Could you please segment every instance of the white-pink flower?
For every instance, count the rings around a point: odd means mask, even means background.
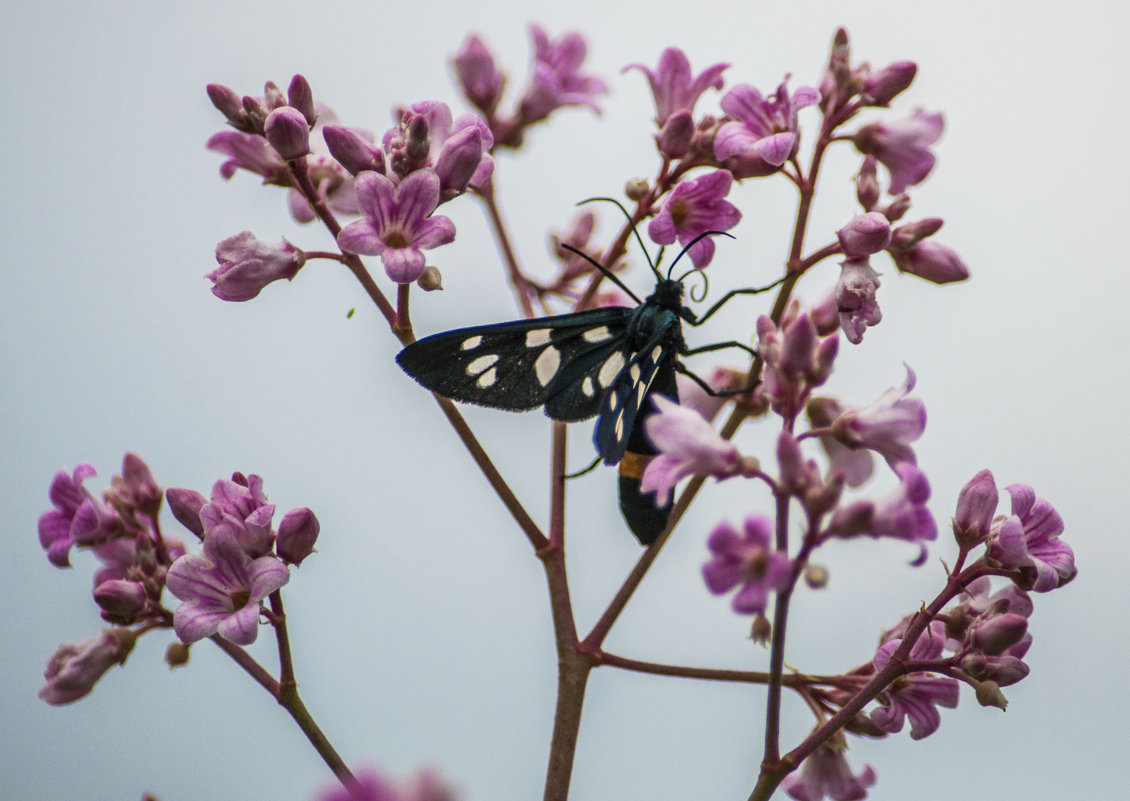
[[[641,492],[655,492],[658,506],[666,504],[672,490],[681,479],[690,475],[713,475],[719,478],[729,477],[739,472],[742,460],[737,448],[730,442],[722,438],[698,412],[684,407],[661,395],[654,395],[653,400],[657,413],[650,415],[644,423],[648,438],[659,452],[647,465],[641,479]]]

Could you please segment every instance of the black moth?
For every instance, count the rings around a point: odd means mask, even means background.
[[[709,391],[704,383],[677,361],[680,355],[743,345],[731,341],[688,351],[682,336],[682,322],[699,325],[734,295],[764,290],[734,290],[698,319],[683,303],[683,283],[656,272],[657,284],[652,294],[633,308],[605,307],[570,314],[452,330],[424,338],[404,348],[395,359],[402,369],[428,389],[450,399],[519,412],[541,406],[554,421],[574,422],[597,416],[593,442],[605,464],[619,464],[619,506],[629,527],[643,545],[651,544],[666,526],[672,503],[657,506],[654,495],[640,493],[640,479],[644,468],[655,452],[644,432],[649,395],[656,392],[677,401],[676,371],[685,373]],[[618,280],[593,261],[594,265],[627,291]]]

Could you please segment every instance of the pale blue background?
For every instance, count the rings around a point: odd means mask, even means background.
[[[935,175],[915,193],[913,216],[945,216],[944,240],[972,266],[973,281],[941,290],[882,266],[884,323],[844,356],[829,389],[860,405],[901,380],[904,360],[917,369],[930,423],[917,451],[935,489],[934,511],[944,532],[958,488],[979,468],[991,466],[1001,484],[1030,482],[1064,514],[1081,573],[1075,585],[1037,600],[1030,678],[1008,691],[1009,712],[981,709],[967,693],[929,740],[852,741],[852,762],[877,768],[876,799],[1109,797],[1125,786],[1126,634],[1127,275],[1127,12],[1124,2],[1092,0],[1065,5],[988,2],[754,2],[529,4],[501,1],[469,3],[8,3],[0,13],[3,262],[0,268],[0,390],[4,402],[0,470],[7,512],[0,572],[0,797],[9,801],[227,798],[308,800],[330,777],[286,715],[214,647],[196,647],[190,667],[172,673],[160,663],[168,636],[151,635],[80,704],[52,709],[36,699],[44,663],[60,641],[82,641],[100,628],[89,585],[93,559],[80,553],[70,573],[49,567],[34,534],[52,473],[85,460],[98,466],[97,490],[116,472],[125,448],[143,454],[162,483],[203,489],[234,469],[261,473],[280,511],[308,504],[324,524],[320,549],[286,590],[299,677],[307,703],[349,762],[377,764],[398,777],[432,763],[473,801],[540,798],[556,673],[541,569],[432,403],[392,365],[395,343],[346,271],[320,261],[250,304],[222,304],[207,291],[215,242],[243,229],[318,250],[328,235],[290,222],[281,193],[244,174],[225,184],[203,141],[221,125],[202,88],[214,80],[250,94],[301,71],[347,123],[385,130],[391,105],[432,98],[456,102],[447,61],[470,29],[483,33],[519,86],[525,81],[528,20],[587,33],[591,66],[612,84],[603,121],[576,110],[533,132],[521,157],[502,157],[496,178],[521,257],[536,271],[547,265],[546,229],[562,226],[579,198],[618,192],[627,177],[652,173],[651,102],[641,75],[617,73],[628,62],[655,63],[663,46],[683,46],[696,68],[729,60],[728,80],[771,89],[791,70],[794,86],[818,81],[834,26],[847,24],[859,59],[917,59],[921,75],[900,106],[944,110],[948,122]],[[745,799],[759,760],[763,691],[603,671],[591,680],[574,781],[575,799]],[[759,669],[766,655],[743,639],[744,623],[700,586],[704,536],[716,520],[761,508],[736,481],[705,493],[607,642],[612,651],[641,659]],[[810,672],[839,671],[870,657],[879,630],[932,596],[955,549],[943,537],[922,569],[905,568],[911,552],[895,543],[862,543],[821,556],[832,572],[827,591],[799,595],[788,662]],[[449,205],[460,240],[433,255],[448,289],[415,303],[420,332],[516,316],[479,208],[465,201]],[[586,631],[639,553],[614,514],[613,480],[605,471],[571,486],[570,560],[579,625]],[[746,216],[711,268],[716,288],[747,283],[745,269],[774,273],[783,256],[792,195],[777,183],[752,182],[737,193]],[[467,415],[537,520],[545,520],[549,426],[543,417],[472,409]],[[823,243],[853,212],[848,148],[828,165],[809,243]],[[790,696],[785,743],[804,735],[810,718]],[[573,429],[572,463],[589,460],[588,424]],[[765,306],[749,300],[728,319],[742,332]],[[833,280],[831,264],[801,286],[812,298]],[[751,430],[741,444],[755,453],[766,437]],[[268,637],[256,652],[273,665]]]

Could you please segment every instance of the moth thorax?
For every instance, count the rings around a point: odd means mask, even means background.
[[[657,283],[653,296],[652,296],[658,305],[662,307],[677,310],[681,308],[684,289],[680,281],[673,280],[662,280]]]

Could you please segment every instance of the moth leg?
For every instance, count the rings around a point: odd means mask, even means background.
[[[735,341],[727,341],[702,346],[685,351],[682,355],[686,356],[695,355],[707,352],[728,348],[738,348],[744,350],[753,357],[757,357],[759,355],[756,350],[742,343]]]
[[[781,276],[783,277],[765,287],[755,288],[749,288],[732,290],[725,295],[702,315],[695,320],[686,322],[694,326],[698,326],[702,324],[716,312],[726,303],[737,295],[749,295],[762,293],[772,289],[783,283],[787,276]]]
[[[746,393],[751,391],[757,387],[760,382],[759,380],[755,380],[747,386],[731,390],[716,390],[711,387],[700,377],[680,362],[676,362],[675,367],[676,371],[688,377],[704,390],[707,394],[713,397],[725,398]]]
[[[578,471],[572,473],[568,473],[562,476],[565,479],[570,479],[577,478],[590,472],[596,468],[602,462],[602,457],[597,456],[588,466]]]

